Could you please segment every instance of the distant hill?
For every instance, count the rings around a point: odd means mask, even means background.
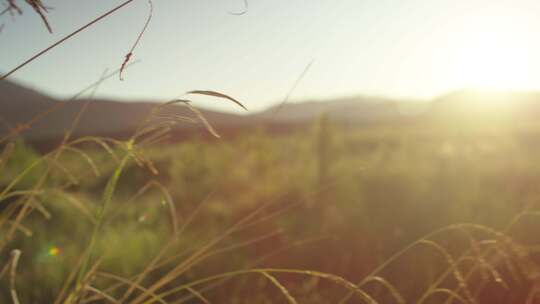
[[[322,101],[316,101],[296,103],[289,103],[272,107],[265,111],[254,115],[254,116],[264,120],[272,120],[278,122],[307,122],[317,118],[321,113],[325,112],[335,120],[351,124],[358,123],[362,124],[392,120],[409,117],[411,115],[423,112],[426,105],[415,101],[408,101],[377,97],[361,96]]]
[[[540,92],[530,92],[508,91],[502,92],[467,89],[448,93],[433,100],[428,114],[433,119],[459,119],[501,118],[521,120],[536,119],[540,116]]]
[[[359,96],[326,101],[319,101],[283,104],[272,107],[264,111],[247,115],[239,115],[204,109],[200,109],[209,122],[219,131],[229,132],[250,127],[262,125],[275,130],[283,130],[292,126],[305,125],[317,118],[321,113],[326,112],[334,119],[348,123],[367,123],[398,119],[400,117],[407,116],[414,103],[376,97]],[[22,134],[28,141],[45,141],[59,138],[71,125],[73,120],[83,105],[87,100],[64,101],[55,99],[23,86],[9,81],[0,81],[0,134],[5,134],[10,128],[27,122],[37,115],[46,111],[53,106],[58,106],[55,111],[45,116]],[[112,100],[94,99],[87,109],[74,133],[77,136],[87,135],[114,136],[129,135],[137,126],[158,103],[149,101],[121,102]],[[201,127],[190,124],[184,124],[174,131],[177,137],[189,132],[200,131]],[[184,106],[177,106],[170,110],[179,115],[185,115],[193,117],[192,113]]]
[[[441,121],[452,122],[463,119],[474,120],[489,118],[501,118],[517,120],[537,119],[540,115],[540,93],[530,92],[493,92],[474,90],[461,90],[440,96],[429,103],[410,100],[401,100],[377,97],[359,96],[329,100],[279,104],[260,112],[243,115],[200,109],[209,122],[222,134],[229,134],[263,125],[271,131],[280,132],[309,124],[323,113],[327,113],[333,120],[350,125],[367,125],[375,123],[397,123],[413,121]],[[87,100],[64,101],[55,99],[23,86],[9,81],[0,81],[0,136],[7,133],[9,129],[29,121],[37,115],[55,106],[57,110],[41,118],[29,129],[21,134],[29,142],[44,142],[58,140],[71,125],[78,112]],[[90,135],[120,137],[129,136],[157,103],[151,101],[121,102],[112,100],[96,99],[91,102],[74,133],[75,136]],[[207,134],[202,132],[203,126],[186,123],[181,125],[172,132],[178,140],[191,134]],[[176,106],[168,109],[169,113],[195,117],[185,106]]]
[[[14,125],[17,123],[21,123],[53,106],[56,101],[51,98],[31,89],[23,87],[12,82],[6,81],[0,81],[0,134],[6,132],[8,125]]]
[[[57,109],[40,119],[30,128],[21,134],[29,141],[44,141],[58,139],[72,124],[74,119],[81,108],[88,100],[82,99],[67,102],[61,100],[57,100],[39,93],[33,90],[8,81],[0,81],[0,135],[5,133],[11,128],[29,121],[37,115],[45,112],[53,106]],[[129,136],[158,103],[147,101],[129,102],[121,102],[110,100],[96,99],[91,101],[87,109],[84,113],[74,133],[75,136],[91,135],[108,136]],[[240,124],[247,119],[242,116],[233,114],[201,109],[204,116],[216,126]],[[167,109],[168,113],[193,117],[193,113],[184,106],[174,106]],[[198,129],[200,127],[187,123],[182,125],[180,129],[186,131]]]

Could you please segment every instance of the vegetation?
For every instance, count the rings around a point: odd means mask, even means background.
[[[325,115],[311,129],[276,138],[260,130],[228,140],[194,140],[158,148],[146,144],[159,139],[174,121],[159,115],[160,121],[150,120],[127,142],[96,138],[68,139],[57,149],[41,156],[19,140],[6,143],[2,159],[2,253],[6,270],[2,274],[3,301],[10,302],[14,292],[21,303],[112,301],[133,303],[198,301],[242,303],[287,301],[303,303],[374,302],[464,302],[501,303],[522,301],[532,294],[538,273],[535,258],[538,224],[535,209],[540,168],[534,160],[539,151],[513,132],[502,133],[472,128],[467,132],[443,126],[428,129],[424,126],[394,128],[385,126],[354,130],[334,123]],[[164,114],[171,104],[157,108]],[[348,300],[348,291],[356,294]]]
[[[419,124],[374,125],[362,128],[342,126],[324,114],[311,128],[276,137],[261,128],[227,140],[198,139],[179,143],[169,142],[168,133],[181,122],[199,121],[216,137],[220,134],[188,100],[178,100],[157,106],[128,140],[71,136],[86,108],[82,108],[58,148],[41,155],[20,139],[20,130],[31,127],[32,122],[14,129],[0,140],[0,295],[2,303],[276,303],[533,303],[539,290],[537,184],[540,178],[540,167],[536,161],[540,147],[530,143],[540,129],[536,124],[499,127],[474,120],[459,125],[425,121]],[[189,106],[195,117],[176,116],[167,111],[176,106]],[[243,107],[236,99],[214,91],[189,92],[226,99]],[[45,9],[39,1],[27,1],[41,17]],[[16,9],[15,1],[8,1],[8,9]],[[124,70],[132,49],[118,72]]]

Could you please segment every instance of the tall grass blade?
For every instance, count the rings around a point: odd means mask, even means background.
[[[210,96],[229,100],[233,102],[242,108],[247,111],[248,110],[242,103],[235,99],[225,94],[214,91],[204,90],[194,90],[186,92],[186,94],[196,94]]]

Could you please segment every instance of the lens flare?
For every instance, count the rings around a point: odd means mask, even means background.
[[[53,257],[55,257],[61,254],[61,249],[55,246],[53,246],[49,248],[47,252],[48,256]]]

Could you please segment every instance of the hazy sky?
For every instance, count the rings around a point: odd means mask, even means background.
[[[152,99],[166,101],[192,89],[211,89],[229,94],[243,101],[250,109],[259,110],[282,99],[309,62],[315,63],[293,94],[295,100],[353,95],[358,93],[391,96],[429,98],[447,91],[467,86],[477,86],[501,88],[540,89],[540,1],[470,0],[249,0],[249,11],[241,16],[233,16],[227,12],[243,10],[243,0],[154,0],[153,19],[133,57],[142,61],[128,71],[123,82],[113,78],[101,86],[98,95],[126,99]],[[142,26],[148,13],[147,0],[138,0],[16,73],[13,78],[56,96],[66,97],[99,78],[104,69],[118,68]],[[49,35],[37,15],[27,9],[24,15],[0,19],[6,25],[0,35],[0,70],[5,72],[64,35],[123,1],[101,0],[81,0],[59,1],[43,1],[53,9],[48,16],[55,34]],[[203,105],[221,104],[218,108],[235,110],[234,106],[218,101],[205,101]]]

